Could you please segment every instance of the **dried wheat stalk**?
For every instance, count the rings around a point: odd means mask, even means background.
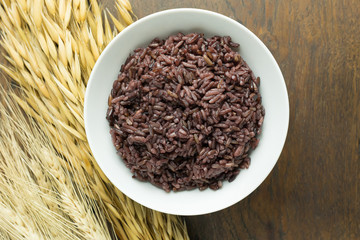
[[[112,229],[107,227],[105,216],[101,209],[85,194],[86,187],[75,184],[73,180],[75,176],[59,164],[65,161],[55,150],[50,140],[38,126],[33,119],[26,118],[16,103],[1,87],[0,92],[5,101],[0,103],[0,139],[3,139],[0,143],[0,210],[2,218],[0,218],[0,226],[3,232],[16,239],[110,239]]]
[[[96,0],[87,1],[83,0],[69,0],[57,1],[53,0],[15,1],[11,0],[0,3],[0,27],[2,35],[1,45],[7,53],[4,57],[10,62],[8,66],[0,65],[1,69],[21,87],[23,93],[13,97],[24,111],[36,121],[40,128],[51,141],[52,145],[61,155],[58,168],[67,169],[74,177],[70,180],[76,188],[67,193],[60,205],[65,206],[66,200],[73,199],[71,193],[81,189],[86,195],[79,202],[85,199],[94,199],[91,203],[95,204],[98,212],[103,214],[114,229],[119,239],[188,239],[185,226],[178,217],[162,214],[145,208],[132,201],[115,188],[103,174],[92,157],[85,135],[83,117],[83,99],[88,78],[95,62],[104,48],[118,32],[132,22],[132,12],[130,3],[126,0],[116,0],[116,7],[119,14],[119,18],[114,17],[110,12],[104,13]],[[64,182],[54,179],[51,183],[51,187],[59,192]],[[80,233],[75,233],[76,236],[84,237],[87,231],[83,229]],[[112,29],[107,17],[110,16],[116,29]],[[47,177],[38,181],[47,186]],[[62,214],[69,215],[69,211],[62,210]],[[90,225],[88,229],[99,229],[93,225]],[[71,207],[73,203],[68,201],[66,206]],[[47,197],[49,192],[42,192]],[[47,206],[52,202],[45,202]],[[85,214],[87,209],[82,209]],[[103,223],[99,226],[106,227]],[[70,184],[69,180],[64,183]]]

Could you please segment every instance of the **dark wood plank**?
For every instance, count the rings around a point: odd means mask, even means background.
[[[288,89],[290,102],[290,126],[287,141],[278,163],[266,181],[249,197],[228,209],[212,214],[186,218],[191,239],[360,239],[360,196],[359,192],[360,168],[360,84],[360,30],[357,19],[360,15],[360,2],[356,0],[343,1],[339,0],[324,0],[320,1],[302,0],[289,1],[285,0],[267,1],[210,0],[206,1],[195,0],[169,1],[150,0],[146,1],[132,0],[134,11],[140,17],[165,9],[180,7],[197,7],[219,12],[235,19],[253,31],[269,48],[277,60],[283,72]]]

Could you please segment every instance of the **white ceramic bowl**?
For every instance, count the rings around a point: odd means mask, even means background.
[[[286,86],[280,69],[274,58],[268,49],[254,34],[241,24],[223,15],[208,11],[196,9],[173,9],[152,14],[137,21],[117,35],[101,54],[94,67],[87,86],[85,98],[85,127],[88,140],[93,154],[100,167],[108,178],[119,190],[138,203],[155,210],[167,213],[181,215],[196,215],[214,212],[230,206],[238,202],[247,196],[259,186],[269,174],[276,163],[282,150],[286,138],[289,119],[289,106]],[[216,191],[209,189],[202,191],[196,190],[168,193],[146,182],[141,182],[133,178],[131,173],[117,154],[109,132],[109,126],[106,119],[107,103],[114,79],[116,80],[121,66],[132,51],[139,47],[146,47],[154,37],[164,38],[180,31],[184,33],[196,32],[203,33],[207,36],[219,35],[223,36],[227,35],[231,36],[234,42],[240,43],[240,53],[256,75],[261,77],[260,91],[266,113],[259,145],[251,154],[251,164],[248,170],[242,170],[235,180],[231,183],[225,182],[222,188]]]

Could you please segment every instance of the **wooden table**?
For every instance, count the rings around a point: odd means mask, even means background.
[[[245,199],[230,208],[211,214],[185,218],[190,236],[192,240],[202,239],[206,240],[269,239],[360,239],[360,78],[360,0],[321,0],[317,1],[307,0],[240,1],[232,0],[131,0],[134,11],[139,18],[160,10],[179,7],[193,7],[207,9],[224,14],[240,22],[257,35],[268,47],[278,62],[285,78],[290,100],[290,124],[287,140],[279,161],[271,173],[258,189]],[[105,7],[114,8],[113,0],[100,0]]]
[[[251,30],[263,41],[273,54],[283,73],[289,94],[290,106],[290,124],[287,140],[279,161],[271,173],[259,188],[244,200],[225,210],[208,215],[185,218],[191,239],[219,240],[240,239],[360,239],[360,78],[360,0],[321,0],[317,1],[307,0],[239,1],[233,0],[184,0],[180,1],[168,0],[131,0],[134,11],[139,18],[161,10],[180,7],[193,7],[206,9],[218,12],[237,20]],[[104,1],[110,8],[112,0]]]

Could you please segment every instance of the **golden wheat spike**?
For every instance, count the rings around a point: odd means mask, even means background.
[[[50,54],[48,46],[47,41],[44,36],[43,33],[42,34],[39,30],[37,37],[38,37],[38,41],[40,46],[42,50],[45,54],[47,57],[48,58],[49,58],[49,54]],[[56,53],[56,50],[55,51]]]
[[[24,64],[23,60],[19,54],[14,48],[13,45],[9,44],[7,41],[4,41],[2,45],[8,53],[11,58],[14,62],[18,68],[22,69],[24,68]]]
[[[55,1],[53,0],[45,0],[45,4],[48,11],[51,16],[54,16],[56,12],[56,10]],[[24,1],[26,0],[22,0]]]
[[[79,7],[80,3],[80,0],[73,0],[73,7],[74,9]]]
[[[78,102],[74,95],[61,83],[54,77],[53,78],[55,81],[57,85],[64,95],[65,96],[74,103],[76,104]]]
[[[32,81],[34,82],[36,87],[38,90],[44,97],[49,98],[50,98],[50,95],[44,83],[36,74],[32,69],[32,68],[31,64],[26,61],[25,60],[25,64],[26,66],[29,70],[32,77]]]
[[[42,14],[42,18],[44,22],[46,29],[49,35],[54,42],[58,43],[58,37],[61,36],[59,37],[63,40],[65,39],[65,35],[63,31],[58,25],[58,24],[49,18]]]
[[[65,48],[65,46],[63,42],[59,36],[58,41],[58,55],[60,60],[64,66],[67,66],[67,58]]]
[[[16,37],[11,34],[6,35],[8,36],[11,41],[12,45],[14,46],[16,50],[20,55],[20,56],[26,60],[30,60],[28,58],[28,56],[24,47],[22,43],[20,43]]]
[[[104,16],[105,14],[104,21],[104,25],[105,31],[104,36],[105,34],[104,38],[106,39],[106,43],[110,43],[110,42],[113,38],[113,34],[111,30],[110,24],[107,17],[107,15],[105,12]]]
[[[25,65],[26,63],[30,63],[27,66],[29,70],[33,71],[39,79],[40,78],[42,77],[42,74],[39,68],[38,62],[32,50],[33,49],[27,48],[27,53],[29,61],[25,61]],[[30,68],[29,66],[30,64]]]
[[[97,47],[96,41],[93,36],[93,35],[90,30],[88,33],[89,37],[90,48],[93,55],[95,62],[98,59],[99,55],[100,55],[98,45]]]
[[[97,32],[97,25],[95,21],[96,21],[95,16],[91,14],[88,14],[87,21],[88,25],[95,36],[96,36]]]
[[[9,12],[11,12],[10,16],[12,16],[14,26],[18,28],[20,28],[22,23],[19,12],[17,8],[18,4],[17,6],[16,2],[11,2],[11,9],[10,7]]]
[[[66,5],[66,1],[64,0],[58,0],[58,14],[62,22],[64,21],[65,17]]]
[[[54,96],[57,100],[62,102],[64,101],[64,97],[62,93],[60,91],[58,87],[54,81],[53,79],[57,78],[52,74],[50,74],[50,78],[48,80],[46,77],[45,82],[46,84],[50,90],[54,95]],[[55,101],[54,99],[53,101]]]
[[[41,27],[42,19],[43,19],[41,14],[43,6],[43,0],[34,0],[34,5],[32,9],[32,16],[34,23],[37,28],[39,28]]]
[[[70,22],[72,13],[71,1],[68,1],[66,7],[63,23],[64,28],[67,28]]]
[[[13,69],[11,69],[8,67],[1,64],[0,65],[0,69],[5,72],[8,76],[18,82],[20,81],[19,79],[21,76],[18,72]]]
[[[17,3],[22,10],[22,11],[26,11],[27,7],[27,5],[26,0],[18,0]]]
[[[12,28],[12,24],[9,18],[9,17],[2,6],[0,4],[0,13],[2,24],[4,24],[4,27],[5,25],[7,29],[11,29]]]
[[[53,41],[47,31],[44,29],[45,38],[46,42],[42,48],[45,53],[49,52],[50,55],[52,59],[56,61],[57,59],[57,52],[56,47]],[[44,41],[41,37],[39,39],[40,44],[43,44],[43,40]],[[38,35],[40,36],[42,35]]]
[[[129,13],[121,4],[117,3],[116,2],[116,6],[119,12],[119,14],[123,19],[127,25],[130,25],[133,21],[130,14]]]
[[[90,0],[91,8],[91,10],[94,16],[101,16],[101,11],[97,1],[95,0]]]
[[[87,5],[87,1],[85,0],[80,0],[79,9],[79,18],[80,22],[84,22],[86,18]]]
[[[102,50],[102,49],[104,42],[104,33],[102,20],[101,15],[96,17],[96,21],[97,25],[96,24],[97,32],[96,39],[97,45],[100,50]]]
[[[119,21],[111,14],[109,10],[107,10],[109,15],[111,18],[113,22],[113,23],[119,32],[123,30],[125,27],[119,22],[121,21]]]
[[[66,33],[65,41],[64,44],[65,50],[67,61],[68,62],[70,63],[72,58],[73,53],[72,46],[72,40],[70,31],[67,30]]]
[[[132,12],[132,7],[129,1],[127,0],[116,0],[118,4],[122,5],[126,10]]]

